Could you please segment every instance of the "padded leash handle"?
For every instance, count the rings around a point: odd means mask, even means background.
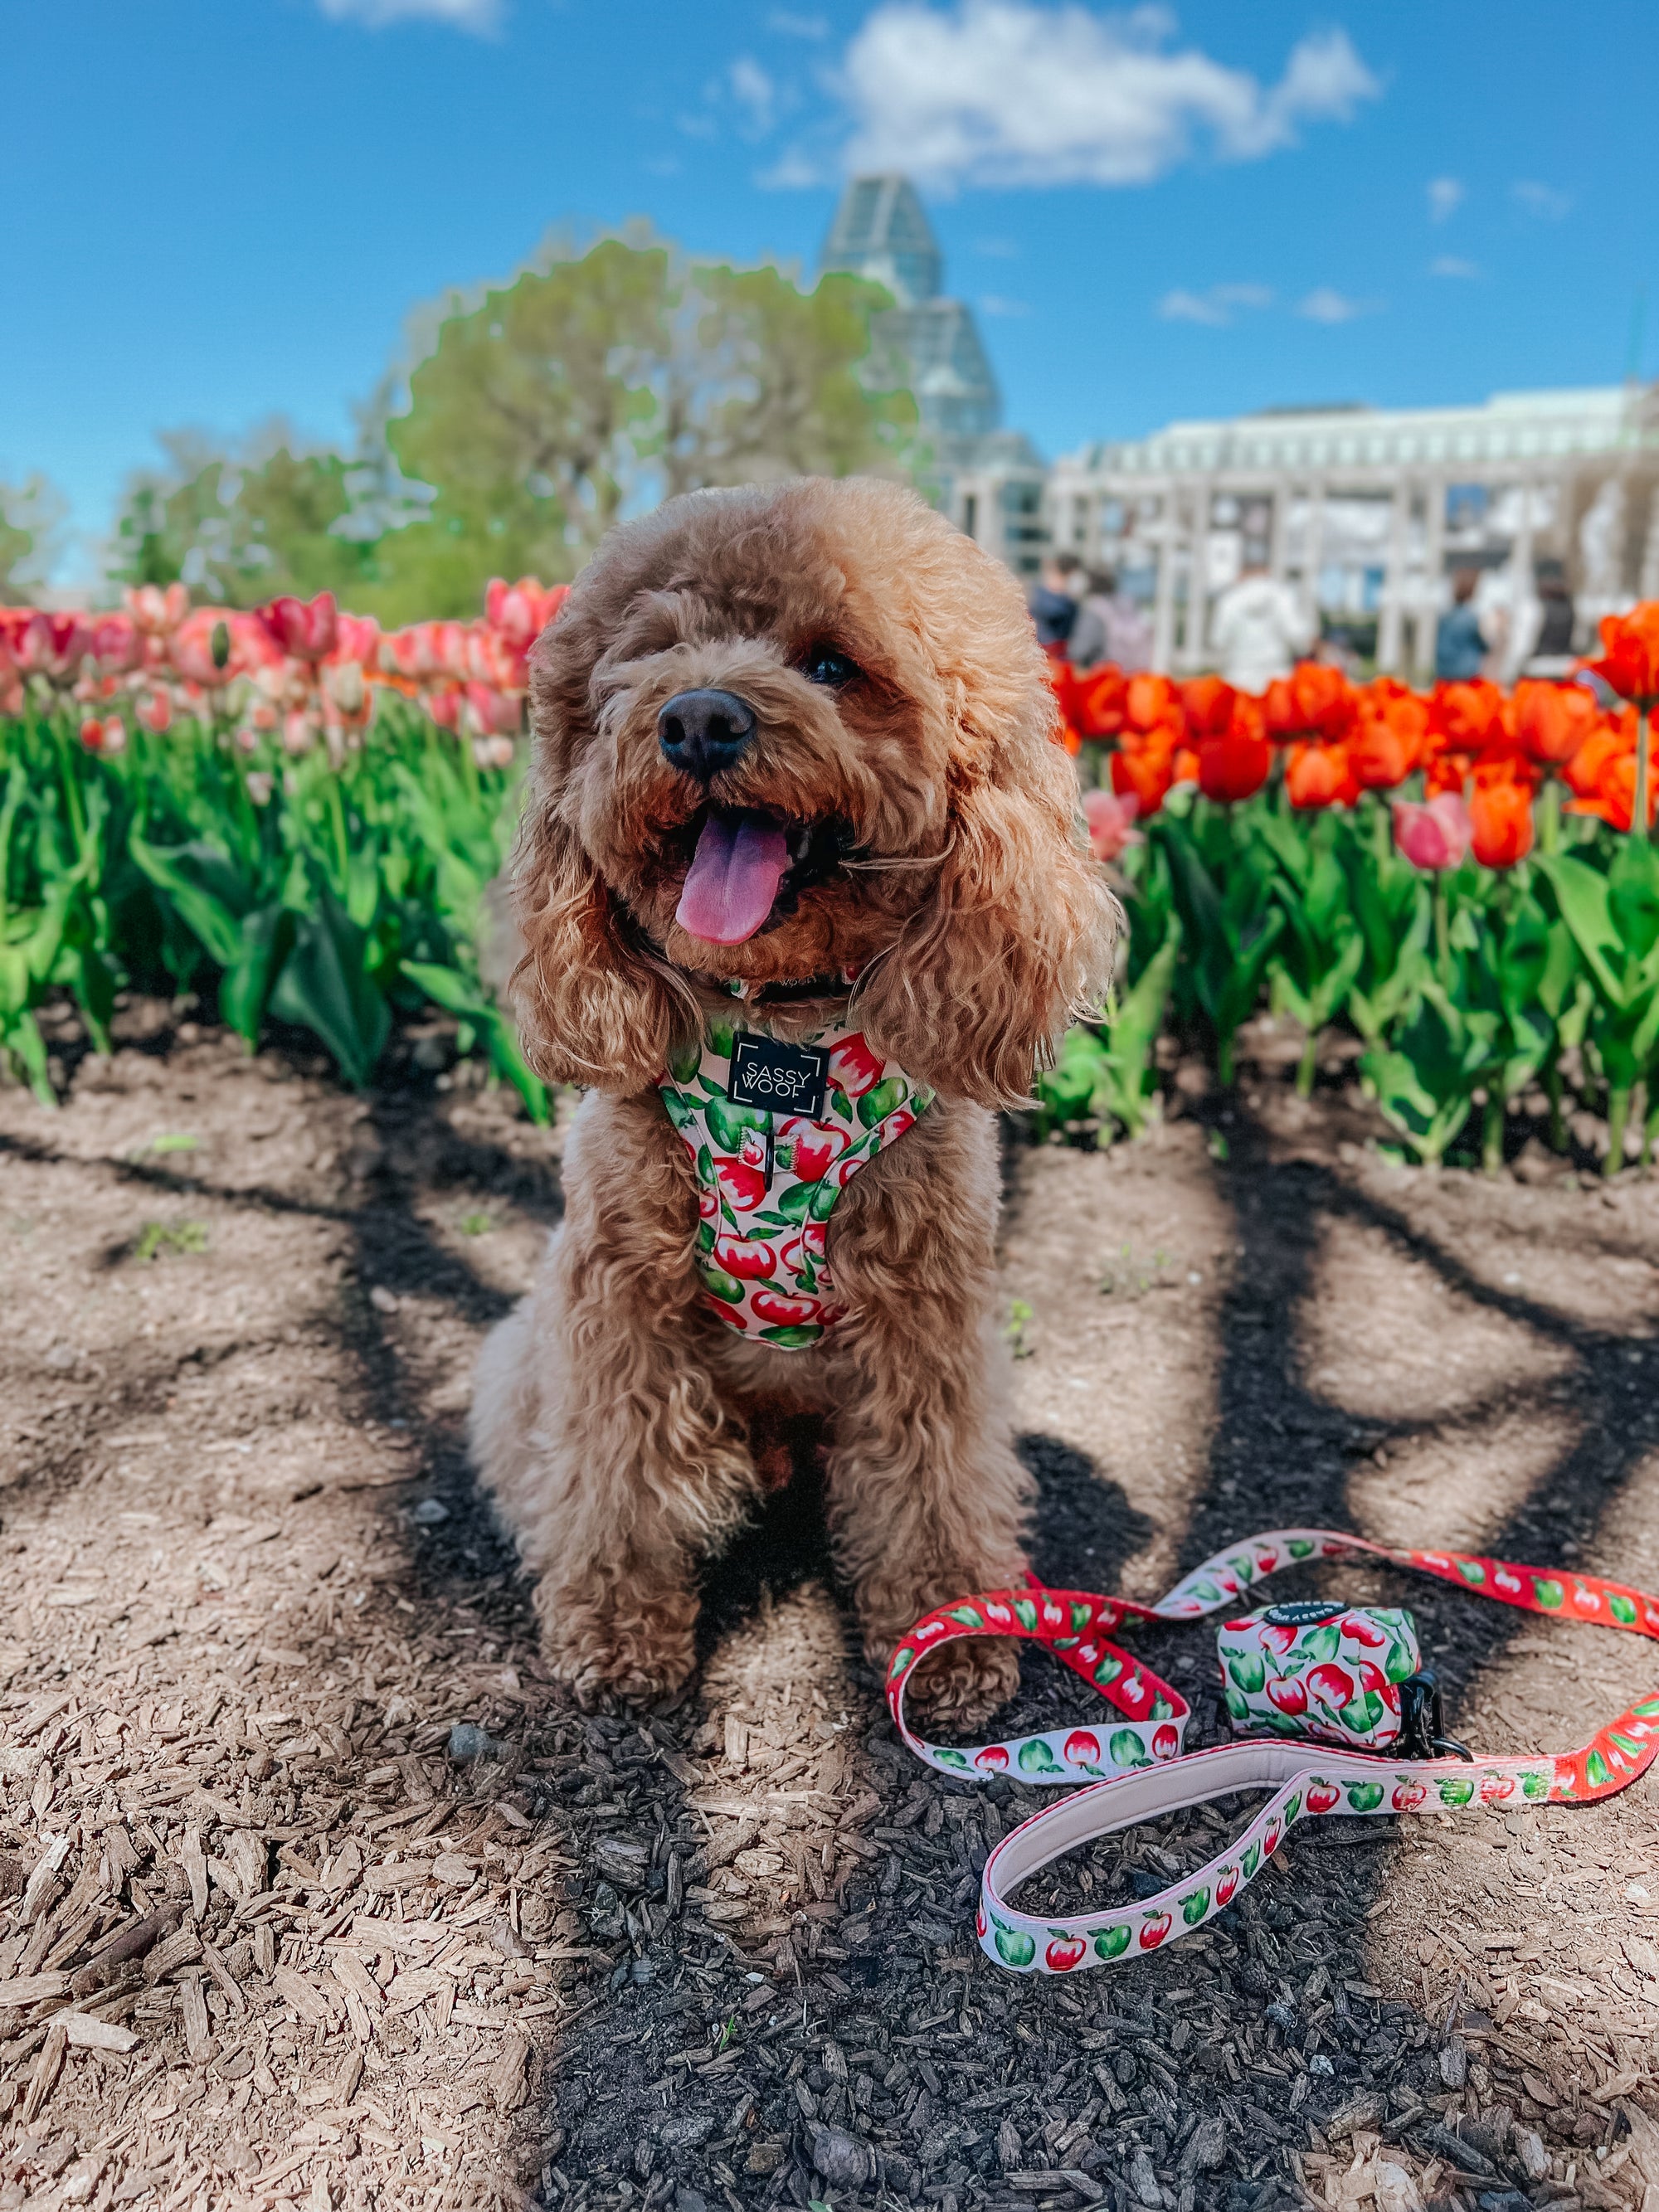
[[[1255,1878],[1295,1823],[1311,1815],[1453,1810],[1493,1805],[1593,1802],[1625,1788],[1659,1755],[1659,1693],[1638,1702],[1577,1751],[1530,1758],[1400,1761],[1295,1741],[1247,1741],[1182,1755],[1190,1708],[1182,1694],[1112,1639],[1124,1623],[1196,1619],[1237,1602],[1276,1570],[1322,1559],[1368,1559],[1422,1572],[1519,1609],[1659,1638],[1659,1600],[1629,1586],[1449,1551],[1395,1551],[1338,1531],[1270,1531],[1206,1560],[1155,1605],[1042,1586],[961,1598],[924,1616],[901,1643],[890,1666],[886,1692],[896,1731],[916,1754],[947,1774],[982,1780],[1006,1772],[1033,1784],[1093,1783],[1024,1822],[991,1851],[984,1869],[976,1932],[988,1957],[1014,1972],[1067,1972],[1140,1954],[1205,1924]],[[916,1735],[904,1717],[905,1686],[922,1657],[951,1641],[984,1635],[1037,1641],[1085,1680],[1122,1717],[1116,1729],[1060,1729],[965,1749],[936,1745]],[[1029,1915],[1007,1901],[1030,1876],[1082,1844],[1161,1815],[1243,1790],[1271,1793],[1240,1834],[1205,1865],[1144,1901],[1082,1916]]]

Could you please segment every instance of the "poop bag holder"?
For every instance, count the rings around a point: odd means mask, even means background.
[[[1623,1789],[1659,1755],[1659,1692],[1638,1702],[1575,1752],[1480,1759],[1442,1735],[1437,1693],[1407,1611],[1307,1601],[1228,1618],[1218,1634],[1226,1698],[1235,1729],[1269,1734],[1186,1753],[1187,1699],[1115,1639],[1125,1625],[1191,1620],[1228,1607],[1279,1568],[1319,1560],[1356,1559],[1416,1571],[1522,1611],[1659,1638],[1659,1599],[1627,1586],[1449,1551],[1395,1551],[1337,1531],[1271,1531],[1206,1561],[1155,1605],[1040,1585],[963,1597],[922,1617],[890,1662],[886,1693],[896,1731],[918,1758],[963,1780],[1010,1774],[1034,1784],[1091,1784],[1029,1819],[994,1846],[984,1864],[977,1933],[988,1956],[1013,1971],[1063,1972],[1139,1954],[1206,1923],[1255,1877],[1294,1824],[1309,1816],[1590,1802]],[[904,1717],[905,1685],[926,1653],[964,1637],[1018,1638],[1040,1643],[1111,1708],[1110,1719],[965,1748],[934,1744],[915,1734]],[[1009,1902],[1019,1886],[1053,1861],[1091,1841],[1190,1806],[1250,1790],[1269,1794],[1248,1824],[1212,1861],[1152,1897],[1094,1913],[1028,1913]]]

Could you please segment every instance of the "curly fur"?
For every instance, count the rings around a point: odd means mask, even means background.
[[[877,480],[811,481],[684,497],[610,537],[531,657],[535,759],[511,887],[524,948],[514,986],[526,1053],[545,1079],[588,1085],[566,1153],[567,1212],[533,1291],[484,1346],[471,1416],[474,1455],[532,1571],[550,1659],[581,1697],[645,1699],[676,1689],[692,1667],[696,1571],[749,1514],[763,1480],[752,1451],[776,1414],[824,1415],[830,1528],[874,1658],[929,1604],[1018,1574],[1027,1482],[1013,1451],[993,1270],[998,1182],[994,1107],[1022,1098],[1074,1011],[1097,1000],[1109,975],[1116,907],[1076,831],[1076,787],[1023,599],[1012,576],[907,490]],[[830,1223],[831,1258],[848,1316],[806,1352],[744,1341],[702,1309],[693,1259],[697,1215],[689,1163],[654,1091],[672,1048],[732,1002],[723,982],[766,983],[857,971],[852,1016],[878,1050],[940,1093],[937,1105],[850,1182]],[[721,804],[848,824],[849,861],[743,945],[720,948],[684,933],[674,918],[690,854],[682,831],[706,794],[661,754],[655,718],[672,694],[706,684],[740,694],[757,716],[754,744],[713,788]],[[1001,1648],[969,1646],[934,1686],[936,1703],[981,1708],[1011,1684]],[[786,1037],[843,1018],[840,999],[750,1012]],[[807,679],[807,648],[830,641],[862,672],[841,691]]]

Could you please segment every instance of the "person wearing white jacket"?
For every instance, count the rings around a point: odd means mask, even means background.
[[[1214,612],[1212,641],[1224,680],[1239,690],[1261,694],[1273,680],[1288,675],[1296,659],[1309,650],[1317,635],[1317,622],[1305,616],[1293,591],[1260,566],[1249,568],[1220,596]]]

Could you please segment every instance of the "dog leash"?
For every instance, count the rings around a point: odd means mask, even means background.
[[[1005,1773],[1035,1784],[1091,1784],[1027,1820],[993,1848],[984,1867],[976,1934],[988,1957],[1012,1971],[1060,1973],[1137,1956],[1202,1926],[1249,1884],[1297,1822],[1311,1815],[1455,1810],[1480,1806],[1591,1802],[1625,1789],[1659,1755],[1659,1693],[1638,1702],[1577,1751],[1521,1758],[1402,1757],[1397,1732],[1392,1756],[1342,1747],[1388,1733],[1389,1715],[1404,1723],[1399,1669],[1416,1650],[1386,1668],[1353,1654],[1370,1649],[1393,1663],[1408,1615],[1360,1607],[1293,1604],[1226,1624],[1220,1636],[1234,1725],[1267,1724],[1278,1736],[1184,1752],[1190,1706],[1181,1692],[1112,1638],[1126,1622],[1192,1620],[1228,1607],[1279,1569],[1322,1560],[1365,1559],[1415,1571],[1523,1611],[1659,1638],[1659,1600],[1630,1586],[1447,1550],[1395,1550],[1338,1531],[1272,1530],[1206,1559],[1154,1605],[1040,1585],[963,1597],[927,1613],[903,1638],[890,1665],[885,1691],[896,1729],[914,1753],[944,1773],[981,1781]],[[915,1733],[905,1717],[905,1687],[920,1660],[948,1643],[975,1636],[1040,1643],[1115,1711],[1117,1725],[1055,1729],[968,1748],[937,1745]],[[1206,1863],[1148,1898],[1102,1911],[1071,1916],[1024,1913],[1007,1901],[1023,1881],[1078,1846],[1172,1812],[1258,1789],[1272,1793],[1240,1834]],[[1288,1651],[1311,1630],[1323,1638],[1304,1672],[1270,1678],[1251,1655]]]

